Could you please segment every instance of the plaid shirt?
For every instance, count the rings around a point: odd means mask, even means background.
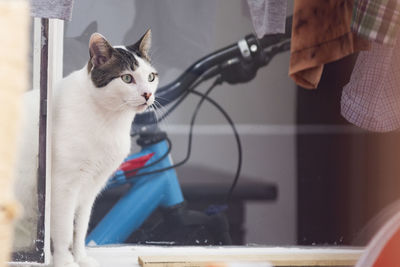
[[[367,130],[379,132],[386,132],[400,129],[400,51],[400,39],[398,37],[394,47],[374,42],[372,44],[370,51],[360,51],[349,82],[343,89],[341,101],[341,114],[351,123]]]
[[[400,0],[355,0],[354,4],[351,27],[352,31],[365,38],[384,44],[393,46],[395,43],[400,24]]]

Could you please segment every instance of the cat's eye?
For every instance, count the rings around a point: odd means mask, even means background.
[[[150,73],[148,77],[148,81],[151,82],[153,82],[155,80],[156,74],[154,73]]]
[[[125,74],[121,76],[121,79],[126,83],[130,83],[134,82],[134,79],[132,75],[128,74]]]

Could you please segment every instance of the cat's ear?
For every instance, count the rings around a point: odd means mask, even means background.
[[[132,45],[127,47],[130,50],[137,51],[144,57],[148,60],[149,60],[149,52],[151,45],[152,36],[151,29],[148,29],[145,33],[139,40],[139,41]]]
[[[90,60],[93,65],[93,66],[98,67],[104,64],[111,58],[113,50],[113,48],[108,42],[102,35],[98,33],[93,33],[95,34],[92,34],[89,42],[89,46]]]

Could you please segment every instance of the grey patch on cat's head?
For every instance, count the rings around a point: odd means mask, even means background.
[[[90,59],[88,63],[88,71],[95,86],[100,88],[105,86],[113,79],[120,77],[124,70],[130,70],[134,71],[139,65],[139,64],[134,55],[139,56],[149,61],[148,53],[151,43],[151,32],[149,29],[144,36],[134,45],[127,47],[127,49],[112,47],[102,35],[95,33],[90,37],[89,45]]]

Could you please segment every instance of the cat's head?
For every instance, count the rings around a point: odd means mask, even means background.
[[[133,109],[136,112],[141,112],[154,103],[155,95],[159,80],[157,72],[151,64],[149,56],[149,51],[151,44],[151,30],[148,30],[135,44],[128,46],[111,46],[107,40],[99,33],[95,33],[90,37],[89,45],[90,59],[88,63],[88,72],[95,89],[94,96],[109,108],[113,110]]]

